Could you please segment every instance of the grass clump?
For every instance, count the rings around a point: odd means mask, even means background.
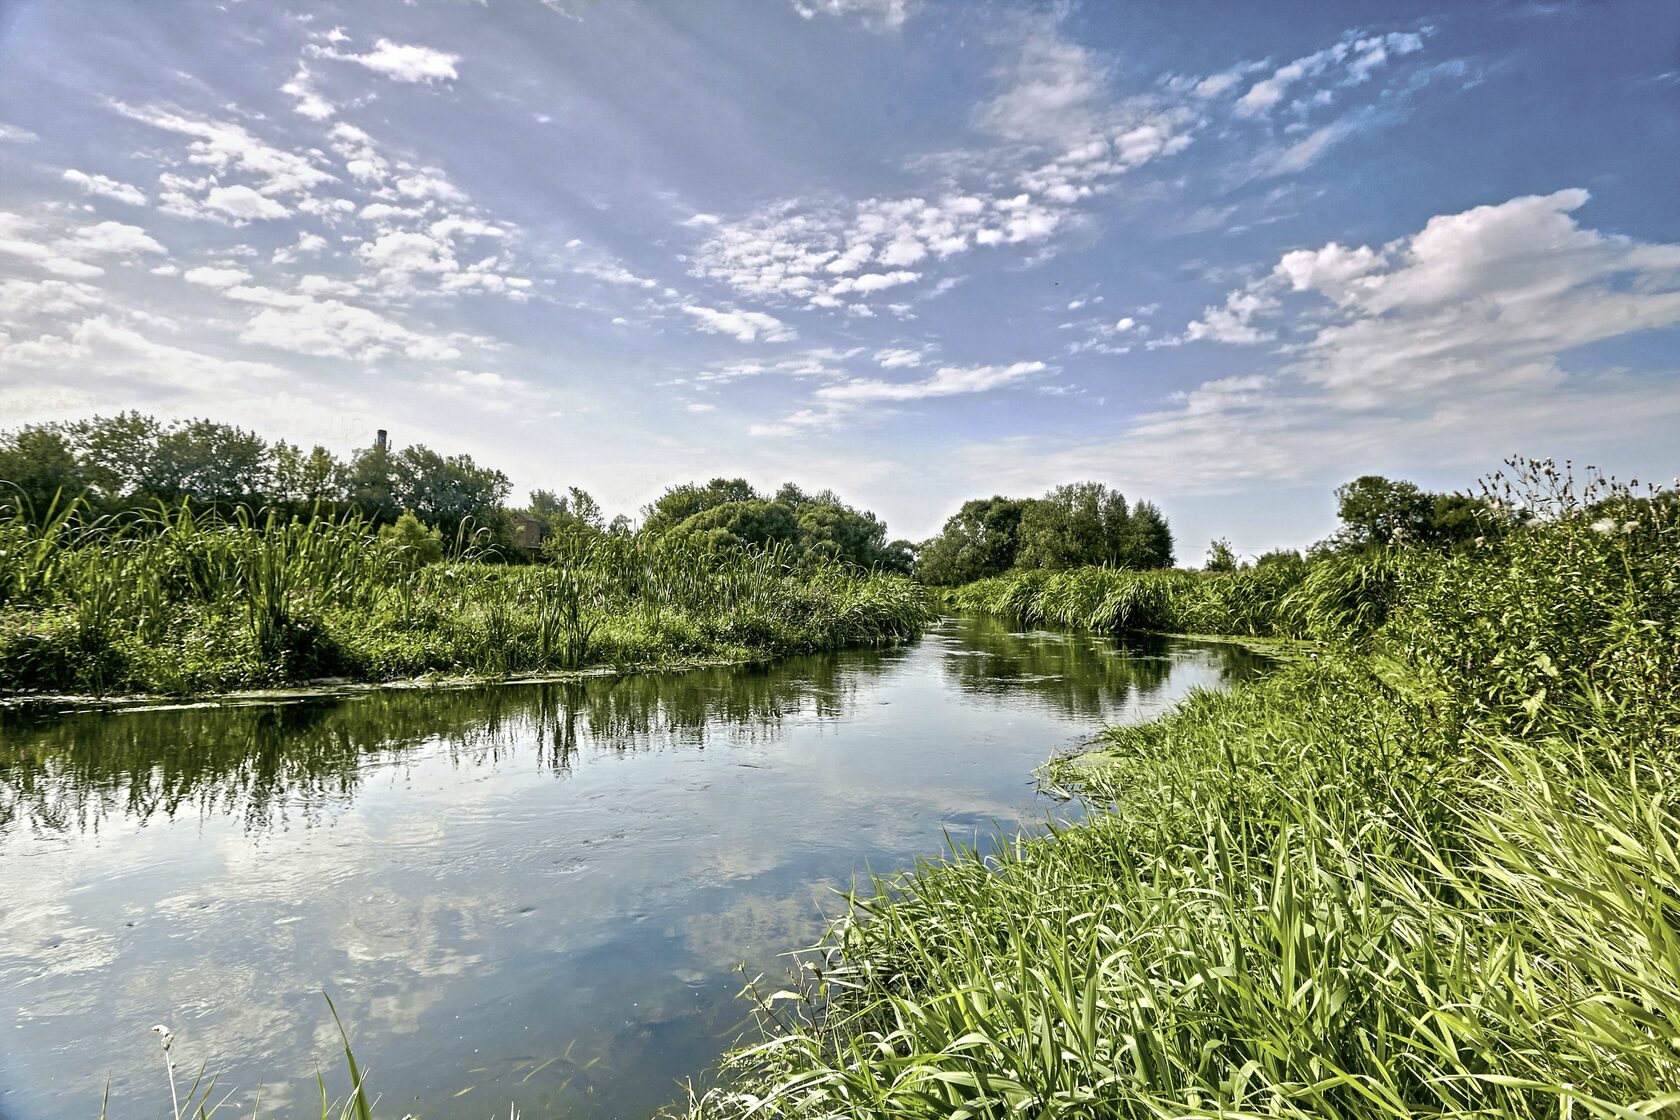
[[[1566,478],[1540,464],[1521,484],[1533,518],[1495,546],[1462,555],[1385,554],[1389,575],[1347,565],[1314,594],[1325,618],[1342,617],[1348,632],[1319,655],[1231,693],[1198,695],[1158,723],[1111,730],[1097,753],[1050,764],[1046,779],[1088,803],[1084,818],[982,855],[964,849],[854,892],[847,915],[803,964],[793,987],[757,999],[760,1035],[730,1058],[716,1086],[690,1099],[692,1117],[970,1116],[1097,1117],[1642,1117],[1680,1114],[1680,799],[1674,775],[1680,732],[1680,544],[1671,497],[1604,485],[1576,495]],[[1115,588],[1044,576],[1028,602],[1095,611]],[[1376,605],[1347,591],[1363,581]]]
[[[440,542],[428,532],[378,531],[360,514],[295,517],[239,511],[231,518],[196,513],[190,505],[119,517],[97,516],[73,501],[36,520],[0,509],[0,690],[21,691],[203,693],[333,678],[381,680],[431,674],[484,676],[700,659],[734,660],[900,640],[916,635],[932,616],[927,594],[909,580],[782,547],[756,550],[650,537],[581,536],[531,566],[497,563],[463,535],[449,560],[439,560]]]

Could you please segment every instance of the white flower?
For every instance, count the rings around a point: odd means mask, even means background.
[[[1599,519],[1592,523],[1591,527],[1593,531],[1603,534],[1615,532],[1618,528],[1618,524],[1611,518],[1606,517]]]

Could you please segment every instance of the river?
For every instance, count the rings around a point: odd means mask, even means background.
[[[317,1069],[342,1093],[342,1053],[322,992],[334,999],[384,1116],[504,1116],[643,1117],[681,1094],[681,1079],[701,1073],[743,1028],[742,974],[785,975],[787,950],[812,944],[855,874],[897,870],[946,846],[1038,824],[1064,808],[1034,792],[1033,769],[1110,722],[1147,720],[1197,687],[1219,687],[1262,670],[1262,660],[1234,645],[1013,630],[992,620],[947,618],[904,648],[803,657],[765,666],[450,690],[391,689],[349,698],[24,717],[0,720],[0,1008],[0,1117],[11,1120],[90,1120],[109,1085],[111,1120],[168,1116],[169,1091],[154,1023],[172,1026],[180,1071],[209,1070],[233,1097],[221,1115],[247,1115],[259,1087],[264,1116],[308,1112]]]

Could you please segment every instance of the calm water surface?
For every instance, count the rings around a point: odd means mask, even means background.
[[[113,1120],[167,1116],[168,1092],[152,1023],[172,1025],[182,1067],[209,1066],[245,1105],[260,1084],[265,1116],[308,1103],[317,1067],[344,1086],[323,990],[332,994],[385,1112],[435,1117],[507,1115],[510,1100],[527,1116],[643,1117],[678,1095],[680,1079],[700,1073],[743,1027],[737,967],[782,976],[785,950],[813,943],[855,871],[899,869],[946,842],[1042,821],[1057,808],[1033,792],[1033,768],[1108,722],[1149,718],[1196,687],[1215,687],[1259,671],[1260,660],[1236,647],[1165,640],[1139,644],[1050,632],[1016,633],[992,621],[947,619],[912,647],[796,659],[769,667],[453,691],[387,691],[347,700],[68,716],[0,724],[0,1118],[94,1118],[108,1080]]]

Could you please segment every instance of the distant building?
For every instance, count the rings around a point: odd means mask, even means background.
[[[522,511],[508,511],[507,515],[513,539],[521,547],[533,553],[539,551],[544,523],[538,518]]]

